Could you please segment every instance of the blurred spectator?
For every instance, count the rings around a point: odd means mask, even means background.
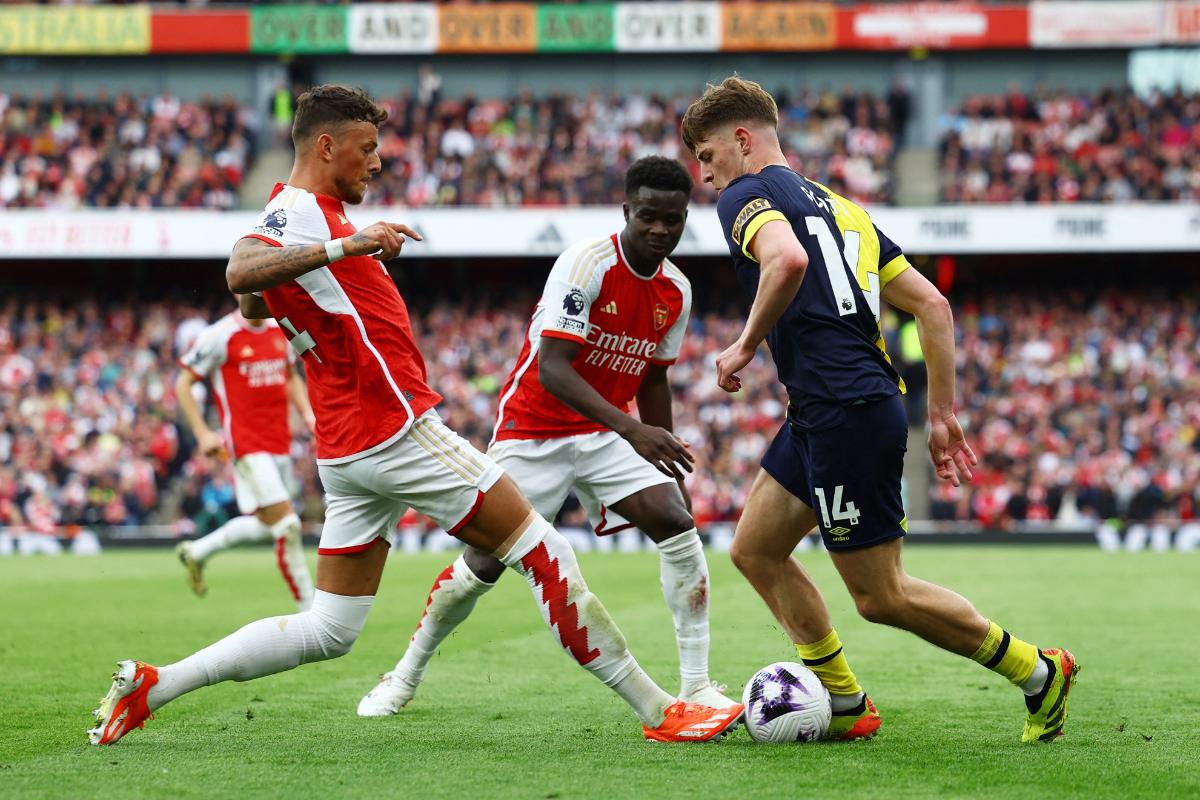
[[[958,110],[942,116],[942,195],[944,202],[1127,202],[1135,200],[1195,200],[1200,194],[1200,95],[1189,96],[1178,90],[1170,96],[1155,92],[1146,98],[1107,89],[1095,95],[1074,95],[1062,92],[1051,93],[1042,88],[1027,97],[1014,82],[1005,96],[971,96]]]
[[[0,206],[57,208],[96,207],[197,207],[227,209],[236,207],[237,191],[252,160],[252,114],[228,96],[219,101],[207,97],[199,102],[183,102],[168,90],[156,97],[134,97],[124,92],[113,98],[104,90],[89,98],[78,92],[69,98],[60,90],[48,97],[37,91],[28,96],[17,90],[0,102]]]

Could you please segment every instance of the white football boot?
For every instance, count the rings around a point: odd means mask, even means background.
[[[362,699],[357,709],[357,715],[364,717],[373,717],[395,715],[413,699],[420,681],[415,681],[408,676],[395,670],[384,674],[375,688]]]
[[[694,703],[719,709],[738,705],[737,701],[725,695],[727,686],[714,681],[698,681],[685,687],[679,695],[679,699],[689,703]]]

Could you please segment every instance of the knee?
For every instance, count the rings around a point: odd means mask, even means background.
[[[730,558],[737,569],[747,578],[778,567],[778,562],[768,554],[762,552],[752,547],[747,547],[735,537],[730,547]]]
[[[895,626],[903,616],[904,601],[901,596],[891,593],[851,592],[858,612],[864,619],[872,623]]]
[[[506,568],[500,560],[485,552],[468,545],[464,553],[464,560],[471,572],[482,582],[492,584],[497,582]]]
[[[647,531],[656,541],[662,542],[694,529],[695,524],[693,519],[683,507],[677,509],[671,508],[662,510],[651,523],[652,530]]]

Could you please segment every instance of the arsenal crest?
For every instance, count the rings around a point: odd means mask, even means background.
[[[657,303],[654,309],[654,320],[656,330],[661,330],[666,323],[669,315],[669,309],[667,305],[663,303]]]

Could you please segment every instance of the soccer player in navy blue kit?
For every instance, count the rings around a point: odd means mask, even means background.
[[[906,574],[900,552],[907,525],[900,490],[908,426],[902,402],[903,383],[887,357],[878,322],[880,299],[915,316],[929,376],[929,452],[939,478],[959,485],[959,476],[969,481],[976,459],[954,414],[954,331],[950,305],[856,205],[791,170],[777,139],[778,112],[774,99],[757,84],[734,76],[709,89],[688,108],[682,123],[682,138],[701,165],[701,178],[719,191],[718,212],[739,280],[753,302],[742,336],[717,358],[718,382],[729,393],[741,389],[739,373],[765,339],[789,396],[788,419],[764,455],[730,553],[792,639],[804,664],[815,672],[832,695],[833,717],[826,739],[857,739],[875,734],[881,717],[852,674],[820,590],[791,554],[801,538],[816,526],[863,618],[907,630],[948,651],[971,658],[1021,688],[1027,700],[1023,741],[1048,741],[1061,734],[1066,715],[1066,700],[1079,666],[1066,649],[1037,650],[986,619],[961,595]]]

